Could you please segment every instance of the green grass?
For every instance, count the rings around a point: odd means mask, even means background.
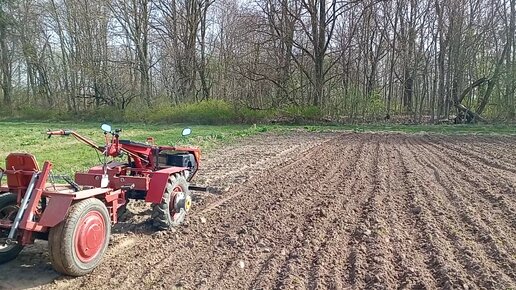
[[[155,138],[156,144],[163,145],[190,145],[199,147],[204,153],[223,146],[239,138],[267,131],[286,132],[293,130],[302,130],[314,132],[344,131],[363,132],[395,132],[418,133],[461,134],[487,134],[516,135],[516,127],[509,125],[391,125],[385,124],[363,125],[311,126],[245,125],[227,125],[221,126],[199,125],[188,126],[194,131],[190,137],[181,137],[181,130],[187,126],[179,124],[166,125],[162,124],[152,125],[140,123],[124,124],[113,123],[113,128],[123,128],[122,139],[128,139],[143,142],[150,136]],[[71,174],[76,171],[82,171],[94,165],[100,163],[96,151],[79,142],[74,138],[57,136],[47,139],[45,132],[49,129],[72,129],[99,144],[103,144],[103,135],[100,129],[100,123],[45,122],[0,121],[0,167],[4,166],[4,160],[9,152],[26,152],[34,154],[41,165],[46,160],[52,161],[54,165],[54,171],[60,173]]]

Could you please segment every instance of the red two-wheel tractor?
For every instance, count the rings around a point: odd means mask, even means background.
[[[80,276],[89,273],[100,263],[109,243],[112,224],[117,223],[119,215],[125,211],[128,199],[140,199],[152,203],[152,215],[153,223],[158,229],[163,230],[180,225],[183,221],[192,204],[190,189],[205,190],[201,187],[193,187],[188,184],[199,168],[200,152],[197,148],[155,145],[153,138],[148,138],[146,143],[142,143],[119,139],[121,131],[104,124],[105,145],[100,146],[73,131],[67,130],[47,131],[49,137],[56,135],[72,136],[98,151],[104,156],[103,164],[90,168],[87,172],[75,174],[75,179],[60,176],[67,184],[57,184],[53,182],[57,177],[51,174],[52,164],[46,160],[41,171],[33,155],[24,153],[12,153],[7,156],[5,170],[0,168],[0,263],[4,263],[16,258],[25,245],[32,244],[36,238],[48,240],[50,259],[55,270],[61,273],[73,276]],[[184,128],[183,135],[189,135],[192,130]],[[107,160],[116,157],[124,161]],[[2,186],[3,176],[6,180]]]

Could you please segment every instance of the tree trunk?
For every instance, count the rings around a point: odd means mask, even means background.
[[[488,86],[485,93],[483,98],[480,103],[476,111],[477,115],[482,115],[489,101],[489,99],[494,89],[494,88],[498,82],[498,79],[502,71],[501,69],[503,65],[504,60],[512,44],[509,40],[505,45],[501,55],[495,67],[495,69],[493,75],[488,82]]]
[[[203,97],[202,100],[208,100],[210,97],[210,93],[208,85],[207,76],[207,71],[206,48],[206,41],[207,19],[207,13],[208,9],[212,2],[204,1],[204,7],[202,7],[202,12],[200,20],[200,38],[199,42],[200,50],[200,64],[196,65],[198,66],[199,77],[201,82],[201,88]]]
[[[6,107],[10,108],[12,104],[12,79],[11,64],[7,42],[7,24],[6,15],[0,2],[0,54],[0,60],[2,76],[3,103]]]
[[[393,86],[393,78],[395,67],[396,42],[397,38],[397,33],[399,6],[399,1],[396,2],[396,8],[397,6],[394,22],[394,27],[393,36],[392,47],[391,45],[392,52],[390,61],[389,80],[388,87],[387,108],[387,112],[385,118],[385,119],[389,120],[390,119],[391,109],[391,105]]]
[[[510,119],[514,119],[516,112],[515,102],[516,94],[516,44],[516,0],[510,0],[510,15],[508,33],[508,42],[513,44],[509,46],[509,50],[507,53],[507,61],[506,59],[508,74],[506,80],[505,105],[508,111],[506,116]],[[512,51],[510,50],[512,45]]]
[[[445,67],[445,62],[447,42],[445,38],[444,31],[444,24],[443,13],[438,0],[436,0],[435,3],[436,12],[438,19],[438,28],[439,42],[438,65],[438,79],[439,77],[438,86],[438,119],[445,115],[447,103],[446,104],[445,83],[445,76],[446,72]]]

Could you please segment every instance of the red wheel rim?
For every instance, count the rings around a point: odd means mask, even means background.
[[[106,237],[106,226],[103,215],[98,211],[90,211],[80,220],[75,237],[75,251],[78,258],[81,262],[86,263],[94,259],[102,250]]]
[[[176,208],[177,201],[176,200],[177,198],[183,191],[180,185],[176,185],[173,190],[173,198],[171,203],[170,201],[169,208],[170,214],[172,218],[174,221],[178,219],[176,218],[179,218],[180,211]]]

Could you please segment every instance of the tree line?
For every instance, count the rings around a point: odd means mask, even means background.
[[[516,113],[516,77],[515,0],[188,0],[0,0],[0,66],[2,107],[12,109],[27,107],[74,111],[93,110],[103,107],[112,107],[120,110],[197,102],[212,99],[225,100],[237,106],[260,110],[290,106],[316,106],[327,116],[338,119],[388,119],[392,116],[404,116],[414,121],[436,121],[456,115],[461,117],[460,121],[482,120],[486,118],[512,120]]]

